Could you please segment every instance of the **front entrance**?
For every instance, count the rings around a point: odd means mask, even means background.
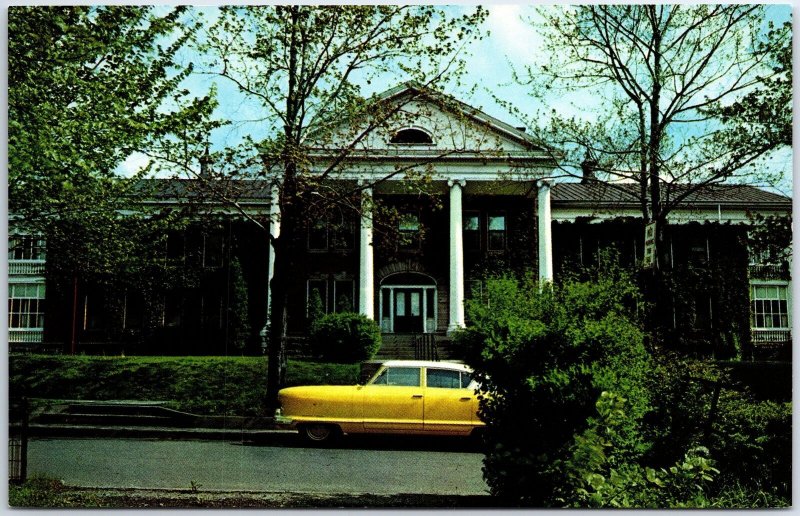
[[[398,284],[382,284],[379,300],[380,325],[383,333],[433,333],[436,328],[436,285],[429,277],[419,274],[403,274],[396,277],[389,276],[385,281],[394,279]],[[433,283],[429,285],[424,283]]]
[[[398,288],[393,290],[394,302],[394,332],[399,333],[419,333],[424,332],[422,309],[422,298],[424,291],[423,289],[412,289]]]

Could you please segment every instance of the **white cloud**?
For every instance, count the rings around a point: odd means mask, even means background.
[[[144,154],[139,152],[135,152],[130,155],[116,168],[116,173],[124,177],[131,177],[138,173],[150,163],[150,158]]]
[[[527,60],[536,55],[541,48],[541,39],[530,24],[528,19],[537,15],[529,6],[509,4],[510,5],[492,5],[488,7],[489,13],[486,22],[486,26],[491,33],[491,38],[498,50],[505,54],[512,61],[517,61],[521,59]]]

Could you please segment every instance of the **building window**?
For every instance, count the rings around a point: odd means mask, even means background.
[[[751,285],[751,300],[752,304],[751,315],[751,327],[759,329],[789,329],[788,306],[788,287],[785,285]]]
[[[689,240],[688,259],[690,264],[697,265],[706,265],[709,261],[710,251],[708,238],[703,236],[694,236]]]
[[[420,145],[418,144],[429,145],[433,144],[432,138],[429,134],[422,130],[413,128],[409,128],[400,130],[394,133],[390,139],[390,143],[395,144]]]
[[[203,235],[203,253],[202,257],[203,263],[203,267],[210,268],[217,268],[223,266],[224,246],[223,237],[220,235]]]
[[[419,248],[420,242],[420,223],[418,214],[409,213],[401,214],[398,227],[400,235],[399,242],[400,247],[406,249],[415,249]]]
[[[333,280],[334,312],[350,312],[354,311],[354,280]]]
[[[322,219],[318,219],[309,223],[308,234],[308,249],[316,251],[324,251],[328,249],[328,239],[327,222]]]
[[[183,261],[185,254],[185,235],[181,232],[171,232],[167,234],[166,245],[166,256],[168,260],[177,261]]]
[[[312,307],[316,304],[323,314],[335,312],[350,312],[354,311],[354,298],[355,292],[354,288],[355,284],[352,279],[330,279],[322,278],[320,279],[309,279],[307,283],[307,294],[306,298],[307,310],[307,316],[311,314]]]
[[[9,239],[8,260],[31,260],[42,261],[46,259],[45,246],[45,240],[41,238],[30,236],[14,236]]]
[[[355,230],[353,222],[341,214],[336,220],[329,224],[330,242],[330,247],[335,250],[346,250],[353,249],[355,237]]]
[[[353,222],[342,214],[329,218],[320,218],[308,224],[308,249],[312,251],[345,250],[354,249],[355,231]]]
[[[469,250],[480,250],[480,220],[479,213],[475,212],[465,212],[463,215],[463,241],[464,249]]]
[[[506,218],[504,214],[491,214],[488,218],[488,249],[498,251],[506,249]]]
[[[323,279],[312,279],[307,281],[307,313],[307,317],[311,314],[312,308],[318,304],[323,314],[328,313],[328,297],[327,280]]]
[[[13,283],[9,285],[9,309],[8,328],[42,329],[44,325],[44,308],[45,288],[45,284],[23,283]]]
[[[164,301],[164,308],[162,314],[162,327],[180,327],[182,320],[182,311],[183,305],[181,296],[175,293],[170,293],[165,296]]]

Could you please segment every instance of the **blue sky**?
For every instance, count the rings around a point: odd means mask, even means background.
[[[542,107],[529,94],[528,87],[513,83],[512,66],[540,63],[542,38],[525,19],[536,16],[532,6],[521,4],[496,4],[488,3],[489,14],[483,28],[488,34],[483,40],[471,45],[467,59],[468,73],[463,90],[447,91],[461,100],[513,125],[525,125],[494,101],[493,94],[508,100],[524,112],[531,113]],[[257,138],[264,135],[256,121],[263,114],[259,106],[241,95],[231,83],[215,79],[207,75],[196,74],[187,81],[186,86],[201,95],[207,92],[212,82],[217,83],[219,104],[217,115],[233,123],[214,132],[211,137],[212,149],[219,150],[239,143],[245,133]],[[785,179],[781,188],[786,194],[791,192],[792,154],[790,149],[774,155],[770,166],[785,170]],[[548,99],[548,108],[563,113],[576,113],[576,97],[581,105],[587,102],[586,94],[582,97],[559,96]],[[791,15],[791,5],[767,5],[767,18],[778,23],[788,20]],[[363,92],[368,95],[391,88],[399,82],[399,78],[387,77],[382,81],[376,81],[370,86],[363,86]],[[122,173],[130,173],[146,162],[143,156],[134,155],[121,166]],[[209,21],[215,17],[216,9],[213,5],[195,8]],[[458,5],[447,8],[456,11],[472,8],[468,5]],[[479,85],[474,95],[464,93],[473,85]],[[196,61],[198,56],[187,53],[184,59]]]

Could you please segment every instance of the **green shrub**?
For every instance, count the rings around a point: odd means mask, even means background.
[[[779,400],[764,400],[746,390],[730,370],[730,364],[719,365],[707,362],[685,359],[674,353],[655,354],[657,367],[653,370],[651,392],[654,409],[647,417],[647,438],[654,443],[646,457],[647,462],[663,465],[676,460],[680,451],[701,445],[707,447],[721,473],[710,494],[715,507],[773,507],[785,505],[791,490],[791,425],[792,403],[781,400],[782,389],[773,389]],[[707,425],[711,409],[713,390],[710,384],[704,384],[700,379],[723,382],[719,400],[709,436]]]
[[[595,412],[595,402],[603,391],[614,391],[632,402],[617,430],[619,460],[629,460],[640,456],[647,448],[639,428],[641,419],[650,407],[646,379],[652,367],[643,343],[643,335],[634,318],[639,302],[638,292],[627,273],[616,269],[588,281],[566,280],[560,285],[542,288],[533,281],[502,278],[487,280],[488,304],[473,300],[467,303],[469,326],[456,336],[456,341],[475,370],[485,395],[481,403],[480,416],[486,422],[484,476],[493,494],[504,498],[509,503],[541,506],[560,504],[553,495],[563,482],[563,463],[569,457],[573,436],[584,431]]]
[[[587,429],[575,438],[567,458],[562,462],[566,481],[558,488],[560,502],[569,507],[614,508],[697,508],[708,507],[711,503],[707,495],[708,487],[719,472],[708,458],[708,450],[702,447],[693,448],[670,468],[651,468],[620,457],[620,442],[618,428],[626,419],[625,408],[626,400],[614,393],[603,392],[596,405],[599,418],[591,418]]]
[[[714,421],[713,430],[708,445],[723,472],[722,483],[726,486],[740,486],[744,488],[763,492],[773,497],[791,497],[792,447],[792,404],[787,402],[759,401],[745,394],[730,390],[723,390],[720,397],[718,414]]]
[[[376,322],[361,314],[349,312],[327,314],[315,321],[311,328],[310,334],[313,350],[326,361],[351,363],[371,359],[377,352],[381,344],[381,336],[380,329]]]

